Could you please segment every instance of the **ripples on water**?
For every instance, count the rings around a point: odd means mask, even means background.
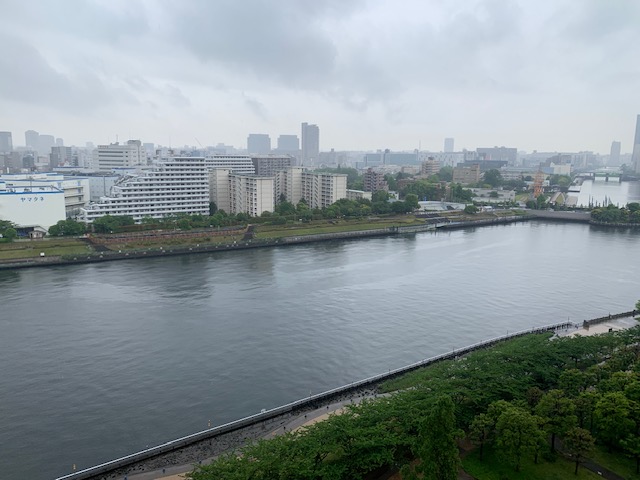
[[[69,472],[73,463],[82,468],[206,428],[209,419],[216,425],[496,335],[571,318],[575,321],[631,308],[638,297],[638,232],[601,230],[582,225],[531,223],[524,224],[269,249],[5,272],[0,272],[0,301],[2,306],[0,348],[0,449],[3,459],[3,479],[46,479]]]

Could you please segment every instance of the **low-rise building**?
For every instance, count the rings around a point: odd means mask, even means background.
[[[61,220],[65,220],[65,199],[63,191],[51,185],[45,185],[29,187],[19,186],[11,186],[0,179],[0,219],[10,221],[22,229],[41,228],[47,230]]]
[[[346,192],[346,198],[353,201],[363,199],[370,200],[371,202],[372,198],[372,192],[368,192],[359,190],[347,189]]]
[[[468,184],[479,183],[481,175],[479,164],[477,164],[467,167],[455,167],[453,170],[453,183]]]
[[[0,176],[0,180],[4,181],[8,187],[24,188],[45,187],[54,187],[59,190],[63,191],[64,195],[66,217],[75,217],[80,213],[80,209],[87,205],[90,201],[90,186],[89,179],[85,177],[71,177],[65,176],[59,173],[31,173],[27,174],[10,174]]]

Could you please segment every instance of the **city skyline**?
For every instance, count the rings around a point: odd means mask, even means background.
[[[455,137],[456,150],[502,145],[524,150],[609,152],[612,140],[621,141],[623,153],[632,152],[635,121],[640,105],[635,88],[640,79],[634,46],[640,42],[640,5],[635,2],[538,2],[534,4],[497,1],[451,2],[404,2],[402,8],[387,1],[337,2],[207,2],[194,0],[173,5],[142,1],[86,2],[82,3],[8,0],[3,6],[4,29],[0,36],[0,66],[5,73],[0,88],[0,130],[13,132],[13,146],[20,146],[28,129],[65,138],[65,145],[103,144],[132,138],[164,145],[231,144],[242,149],[250,132],[268,133],[271,137],[298,134],[301,121],[318,125],[322,131],[320,150],[441,150],[444,137]]]

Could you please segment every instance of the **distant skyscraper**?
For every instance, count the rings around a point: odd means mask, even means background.
[[[277,142],[277,149],[280,151],[286,151],[291,152],[296,151],[300,149],[299,143],[299,139],[297,135],[279,135]]]
[[[0,132],[0,153],[10,153],[13,149],[12,140],[12,136],[11,132]]]
[[[302,161],[304,165],[312,164],[318,161],[319,153],[319,129],[317,125],[313,124],[302,123],[301,128],[302,150]]]
[[[640,173],[640,115],[637,115],[636,127],[634,139],[634,144],[632,156],[632,163],[635,169],[635,173]]]
[[[444,141],[444,151],[445,153],[449,153],[454,152],[454,138],[445,138]]]
[[[55,146],[59,146],[58,147],[64,146],[64,142],[62,138],[56,138],[55,141]]]
[[[271,151],[271,142],[270,138],[268,134],[249,134],[247,141],[247,149],[249,154],[269,154]]]
[[[29,148],[36,150],[38,149],[39,135],[38,131],[29,130],[25,132],[25,145]]]
[[[54,136],[50,135],[40,135],[38,139],[38,145],[37,149],[40,156],[48,156],[51,152],[51,147],[55,146],[55,140]]]
[[[621,142],[617,141],[613,141],[611,145],[609,160],[607,164],[609,166],[619,166],[620,164]]]

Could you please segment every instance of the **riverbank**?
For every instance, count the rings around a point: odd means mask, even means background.
[[[161,469],[173,465],[194,464],[238,447],[248,442],[262,437],[271,431],[279,429],[308,412],[323,408],[328,409],[328,405],[359,397],[376,395],[379,387],[382,383],[429,365],[446,360],[454,359],[480,349],[484,349],[508,340],[535,333],[566,331],[575,327],[571,322],[563,322],[500,336],[413,363],[403,367],[318,394],[232,422],[200,432],[99,465],[74,473],[60,477],[56,480],[105,480],[120,479],[132,474]]]
[[[436,215],[421,219],[411,218],[407,221],[391,221],[381,218],[379,224],[388,225],[381,228],[361,228],[369,226],[376,226],[376,222],[363,223],[333,221],[323,226],[296,226],[256,233],[251,225],[245,229],[226,233],[222,236],[217,232],[173,233],[165,240],[166,232],[161,235],[162,241],[154,243],[139,241],[139,235],[129,237],[129,243],[123,235],[91,237],[80,239],[68,239],[73,243],[73,253],[53,250],[54,254],[47,254],[48,242],[59,242],[63,240],[40,240],[27,244],[30,250],[29,256],[21,258],[15,254],[10,258],[0,259],[0,270],[96,263],[110,261],[169,256],[283,246],[317,242],[409,234],[440,229],[454,229],[510,223],[529,220],[536,217],[507,211],[503,216],[495,214],[483,215],[478,218],[461,215]],[[211,238],[215,238],[215,243],[207,243]],[[37,255],[38,249],[45,250]],[[132,245],[137,248],[126,248]],[[316,231],[328,233],[312,233]]]
[[[253,440],[272,437],[278,434],[293,430],[314,420],[325,418],[327,414],[338,410],[348,404],[358,403],[364,399],[379,395],[378,387],[383,383],[407,373],[444,360],[455,359],[481,349],[488,348],[504,341],[533,333],[553,332],[561,336],[582,335],[586,336],[634,327],[638,323],[633,317],[637,311],[614,314],[606,324],[602,324],[602,318],[584,321],[582,325],[566,322],[514,333],[485,341],[430,358],[404,367],[319,394],[280,407],[183,438],[79,472],[61,477],[56,480],[111,480],[127,478],[143,480],[162,477],[166,474],[184,473],[191,470],[194,464],[207,463],[221,454],[231,451]],[[593,328],[594,323],[601,323],[600,328]]]

